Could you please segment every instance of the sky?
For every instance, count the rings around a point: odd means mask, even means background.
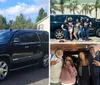
[[[46,12],[48,12],[48,8],[49,0],[0,0],[0,14],[2,14],[5,18],[6,16],[7,21],[11,20],[15,20],[15,17],[21,13],[25,15],[24,16],[27,18],[25,19],[30,18],[31,18],[34,23],[38,14],[39,9],[42,7],[43,7]]]

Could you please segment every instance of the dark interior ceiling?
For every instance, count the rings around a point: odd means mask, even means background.
[[[51,44],[50,46],[52,50],[54,49],[61,48],[62,50],[69,51],[76,51],[80,49],[87,49],[91,46],[95,46],[97,44]],[[100,46],[100,45],[99,44],[99,46]]]

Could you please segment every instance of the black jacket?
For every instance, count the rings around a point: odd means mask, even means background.
[[[97,66],[93,64],[93,61],[95,60],[100,62],[100,51],[99,51],[97,52],[96,53],[96,57],[94,58],[92,57],[94,56],[90,55],[90,68],[91,76],[95,77],[93,76],[99,76],[100,78],[100,66]]]

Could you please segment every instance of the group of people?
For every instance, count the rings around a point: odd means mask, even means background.
[[[89,40],[89,37],[90,27],[92,27],[92,23],[90,22],[89,18],[86,18],[84,21],[82,18],[78,19],[76,19],[76,22],[73,22],[72,18],[70,16],[67,20],[66,18],[64,22],[61,26],[61,27],[64,33],[64,39],[69,40],[70,38],[71,42],[73,40],[73,36],[74,36],[76,40]]]
[[[60,48],[55,51],[51,53],[50,64],[50,85],[100,85],[100,52],[99,50],[95,50],[95,47],[91,46],[89,49],[89,53],[91,53],[87,56],[89,57],[86,56],[84,52],[79,52],[79,62],[75,65],[71,57],[69,56],[65,56],[64,58],[63,50],[61,49]]]

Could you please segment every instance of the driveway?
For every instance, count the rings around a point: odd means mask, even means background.
[[[48,68],[45,68],[45,69],[37,67],[37,65],[33,66],[22,69],[10,72],[9,77],[5,80],[1,82],[0,81],[0,85],[50,85],[48,83],[49,81],[48,76],[49,72],[48,74]]]
[[[90,37],[90,40],[87,41],[83,40],[84,41],[78,40],[73,40],[73,41],[61,39],[50,39],[50,42],[53,43],[62,43],[60,42],[65,43],[100,43],[100,38],[98,37]]]

